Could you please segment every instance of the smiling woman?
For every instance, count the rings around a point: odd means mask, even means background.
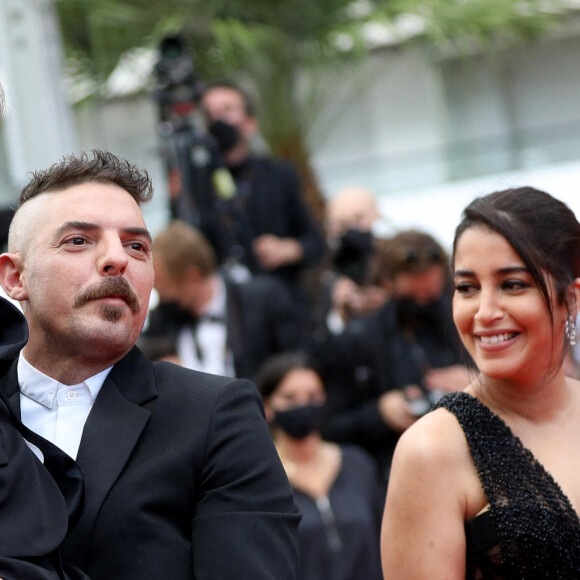
[[[444,579],[521,579],[532,569],[534,578],[580,578],[580,453],[580,383],[565,374],[564,360],[575,339],[575,322],[580,301],[580,225],[570,208],[548,194],[528,187],[497,192],[477,199],[466,208],[455,235],[452,258],[454,273],[453,315],[456,328],[476,367],[471,384],[462,392],[444,396],[437,409],[420,420],[402,436],[395,454],[382,527],[382,557],[385,578]]]
[[[551,297],[548,308],[543,298],[541,290],[522,260],[504,237],[484,226],[470,228],[462,235],[457,245],[455,255],[455,280],[456,288],[453,301],[454,320],[462,341],[482,374],[489,378],[506,378],[521,385],[523,389],[535,389],[536,381],[543,382],[546,370],[559,366],[568,307]],[[554,325],[561,329],[555,335],[548,315],[551,310]],[[553,278],[549,275],[545,277],[549,288],[554,288]]]

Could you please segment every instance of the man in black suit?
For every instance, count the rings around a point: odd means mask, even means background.
[[[226,271],[218,269],[214,251],[204,235],[198,230],[179,220],[175,220],[156,236],[152,245],[156,276],[154,285],[162,303],[150,312],[148,325],[138,344],[145,348],[158,338],[165,336],[173,339],[180,362],[188,368],[243,378],[253,379],[262,362],[272,354],[297,348],[307,323],[286,287],[275,278],[263,276],[255,276],[243,281],[233,279]]]
[[[222,81],[208,86],[202,97],[202,105],[207,117],[210,132],[215,136],[225,165],[231,174],[236,186],[236,193],[232,200],[224,200],[216,195],[216,210],[222,217],[219,224],[220,232],[212,238],[220,241],[216,244],[220,261],[226,258],[234,258],[247,266],[251,271],[271,274],[280,279],[300,297],[302,292],[300,274],[304,269],[316,265],[323,256],[325,248],[323,236],[302,197],[300,180],[294,167],[287,162],[271,156],[254,154],[251,149],[251,143],[259,128],[254,105],[248,94],[232,82]]]
[[[139,206],[151,198],[151,185],[147,174],[109,153],[94,150],[92,157],[71,155],[45,171],[36,172],[21,193],[19,205],[10,229],[8,252],[0,255],[0,282],[9,296],[21,302],[31,337],[0,383],[2,389],[27,426],[56,443],[77,461],[85,482],[85,501],[80,517],[63,546],[63,557],[83,570],[94,580],[195,579],[216,578],[291,579],[298,578],[296,530],[299,518],[292,500],[292,494],[269,435],[257,391],[252,383],[194,372],[168,363],[152,363],[134,346],[143,325],[154,277],[150,237]]]

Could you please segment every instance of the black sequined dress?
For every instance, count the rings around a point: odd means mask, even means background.
[[[466,393],[460,392],[444,396],[436,405],[448,410],[456,416],[464,432],[489,504],[489,510],[466,523],[467,556],[466,580],[501,580],[580,579],[580,519],[569,501],[553,478],[513,433],[503,420],[475,398]]]

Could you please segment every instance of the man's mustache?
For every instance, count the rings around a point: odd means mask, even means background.
[[[92,285],[87,288],[78,295],[75,301],[75,307],[79,307],[93,300],[112,297],[123,299],[128,305],[134,314],[140,311],[141,307],[139,303],[138,297],[125,278],[121,277],[109,277],[98,283]]]

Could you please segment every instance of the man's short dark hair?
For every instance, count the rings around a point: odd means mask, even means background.
[[[22,206],[27,201],[45,192],[66,189],[70,187],[85,183],[94,182],[117,185],[128,192],[135,200],[139,204],[145,203],[151,200],[153,193],[151,181],[147,172],[107,151],[93,149],[91,158],[85,153],[67,155],[47,169],[33,172],[30,182],[21,190],[18,207]]]
[[[238,93],[242,97],[246,114],[250,117],[256,118],[257,112],[255,103],[249,92],[233,81],[226,79],[218,80],[207,83],[204,89],[204,93],[206,93],[213,89],[222,88],[230,89]]]

